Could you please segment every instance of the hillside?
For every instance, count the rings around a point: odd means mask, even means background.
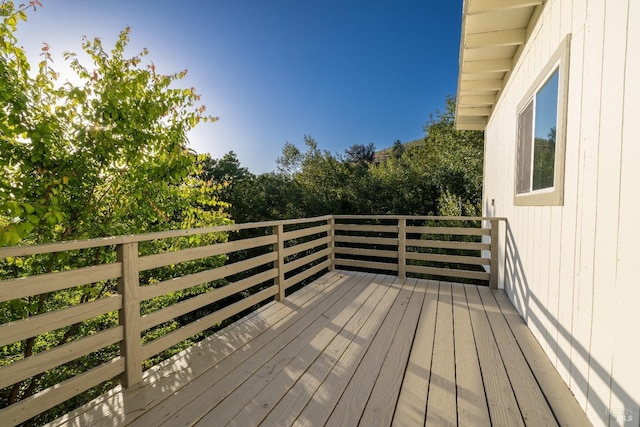
[[[374,163],[380,163],[386,160],[391,154],[393,147],[389,147],[376,151],[374,158]],[[402,144],[405,150],[409,149],[418,145],[424,143],[424,138],[420,138],[412,141],[407,142]]]

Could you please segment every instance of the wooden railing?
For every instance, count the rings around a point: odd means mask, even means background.
[[[342,267],[395,272],[400,278],[409,275],[432,276],[443,278],[470,279],[477,281],[487,281],[492,288],[498,287],[498,258],[497,243],[500,218],[412,216],[334,216],[335,265]],[[488,227],[482,228],[483,221]],[[490,267],[489,273],[484,267]]]
[[[112,262],[78,267],[70,266],[28,277],[9,278],[0,281],[0,310],[10,310],[9,304],[34,304],[34,299],[91,285],[102,284],[100,292],[84,292],[94,297],[79,300],[78,304],[36,314],[25,309],[25,318],[2,321],[0,328],[0,348],[22,343],[39,336],[74,327],[78,333],[61,344],[5,363],[0,369],[0,387],[5,393],[16,385],[90,354],[114,354],[83,372],[40,388],[39,392],[0,409],[2,424],[18,424],[107,381],[120,377],[121,387],[129,387],[142,381],[144,364],[193,336],[223,325],[228,320],[269,301],[283,299],[288,288],[300,286],[333,268],[382,271],[400,275],[424,275],[485,281],[493,287],[497,286],[497,242],[499,219],[487,218],[373,216],[326,216],[306,219],[235,225],[9,248],[0,248],[0,261],[13,260],[59,253],[79,254],[88,250],[113,252]],[[227,261],[210,268],[176,277],[154,280],[147,273],[224,255]],[[149,253],[149,248],[169,247],[152,243],[210,235],[223,236],[222,241],[178,250]],[[197,311],[196,319],[159,336],[148,331]],[[148,302],[181,292],[193,293],[176,302],[156,309]],[[80,334],[78,326],[94,318],[111,318],[113,322],[97,322],[103,326]]]

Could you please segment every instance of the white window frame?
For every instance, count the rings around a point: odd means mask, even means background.
[[[538,76],[518,106],[516,117],[516,150],[514,182],[514,206],[562,206],[564,201],[564,176],[567,108],[569,63],[570,35],[567,35],[556,50]],[[525,109],[530,105],[539,92],[556,70],[558,71],[558,95],[555,152],[554,161],[554,183],[553,187],[529,191],[518,194],[518,179],[519,175],[521,143],[520,138],[520,118]],[[531,131],[535,136],[535,101],[533,105],[534,109],[532,116]],[[533,148],[535,144],[535,138],[531,135],[531,153],[528,161],[533,161]],[[533,165],[531,165],[529,173],[533,176]]]

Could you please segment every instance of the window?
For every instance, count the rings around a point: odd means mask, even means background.
[[[563,205],[564,169],[564,146],[566,107],[567,52],[569,41],[568,35],[532,87],[518,109],[516,175],[514,205]]]
[[[521,194],[554,187],[554,169],[557,121],[558,79],[559,72],[557,68],[520,114],[518,122],[519,132],[518,184],[516,193]]]

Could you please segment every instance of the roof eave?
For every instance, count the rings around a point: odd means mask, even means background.
[[[531,27],[539,15],[545,0],[464,0],[463,5],[459,67],[455,122],[457,130],[484,130],[502,90],[508,79],[521,51],[529,36]]]

